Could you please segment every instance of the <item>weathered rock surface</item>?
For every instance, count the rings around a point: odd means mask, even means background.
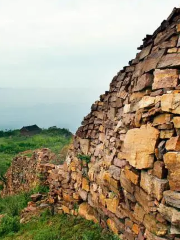
[[[124,144],[122,156],[125,159],[134,167],[138,169],[141,169],[152,168],[154,161],[154,156],[155,146],[159,136],[159,131],[149,125],[145,126],[143,126],[139,129],[140,128],[135,128],[131,130],[128,131],[126,135],[124,140]],[[143,137],[146,136],[146,138]]]

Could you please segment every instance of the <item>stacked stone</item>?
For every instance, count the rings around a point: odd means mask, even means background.
[[[51,201],[56,203],[56,208],[59,212],[63,211],[72,214],[77,214],[77,205],[79,204],[79,214],[84,217],[100,223],[104,227],[108,226],[114,232],[119,235],[121,239],[133,240],[137,239],[160,240],[170,239],[175,240],[180,239],[180,139],[180,83],[179,79],[180,59],[180,9],[174,9],[171,14],[152,35],[148,35],[144,40],[135,59],[129,62],[129,66],[125,67],[112,80],[109,91],[100,96],[100,100],[95,102],[92,106],[91,112],[84,119],[74,138],[74,143],[70,150],[65,164],[52,170],[48,179],[51,191],[49,197]]]
[[[55,158],[55,154],[50,151],[49,149],[45,148],[43,149],[34,151],[34,152],[30,150],[30,151],[23,152],[13,159],[11,166],[8,170],[5,176],[6,181],[4,185],[3,191],[1,192],[1,196],[12,195],[17,194],[23,192],[27,192],[31,190],[39,185],[47,185],[47,179],[49,175],[49,171],[55,168],[55,165],[50,163]],[[31,157],[28,155],[32,155]]]

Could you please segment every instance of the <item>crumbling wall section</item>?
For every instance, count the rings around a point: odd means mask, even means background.
[[[18,156],[13,159],[12,163],[5,176],[5,182],[1,196],[4,196],[18,194],[22,192],[28,192],[34,188],[35,188],[40,185],[47,185],[47,179],[49,174],[48,171],[54,169],[55,165],[50,163],[55,158],[55,154],[50,151],[49,149],[45,148],[44,149],[40,149],[35,151],[27,151],[18,155]]]

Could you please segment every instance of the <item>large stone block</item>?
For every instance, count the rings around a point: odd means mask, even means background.
[[[147,172],[143,171],[141,173],[141,178],[140,185],[150,196],[154,197],[159,201],[161,200],[163,196],[163,192],[168,189],[168,180],[164,179],[159,179],[153,176],[148,174]]]
[[[123,189],[124,189],[128,192],[132,194],[134,193],[134,186],[130,180],[126,178],[126,176],[124,172],[122,170],[121,172],[120,179],[120,183]]]
[[[144,217],[146,212],[144,210],[140,205],[136,203],[133,215],[138,222],[143,223]]]
[[[160,204],[157,210],[158,210],[161,215],[168,221],[172,223],[173,225],[180,226],[180,212],[174,208],[165,206],[166,205]]]
[[[164,155],[164,161],[166,166],[168,170],[168,177],[170,188],[171,190],[176,191],[180,191],[180,153],[178,152],[169,152]]]
[[[110,229],[111,229],[114,234],[118,234],[118,229],[114,221],[113,220],[109,218],[107,221],[107,224]]]
[[[96,223],[98,222],[97,214],[96,213],[94,209],[87,203],[83,203],[81,204],[80,205],[78,211],[79,215],[83,217],[88,220],[90,220]]]
[[[165,94],[161,96],[161,107],[162,111],[169,112],[171,112],[175,114],[180,114],[180,94],[178,93],[168,93],[170,94]]]
[[[134,87],[134,91],[140,91],[147,87],[152,85],[153,79],[153,75],[148,73],[143,74],[140,78],[139,76],[136,86]]]
[[[166,190],[163,194],[165,201],[167,204],[177,208],[180,208],[180,193],[178,192],[173,191],[169,190],[167,192]]]
[[[127,178],[128,179],[134,184],[137,185],[139,181],[139,173],[136,171],[128,169],[126,169],[124,170],[125,174],[125,175]]]
[[[180,55],[179,53],[176,53],[172,54],[168,54],[162,57],[157,67],[158,68],[173,67],[179,67],[180,65]]]
[[[166,143],[166,150],[171,151],[180,151],[180,140],[179,136],[175,137],[171,137]]]
[[[154,73],[154,84],[153,82],[152,88],[153,90],[163,88],[176,87],[178,84],[178,79],[179,75],[178,74],[178,70],[174,69],[168,69],[162,70],[156,69]]]
[[[122,150],[122,156],[134,167],[138,169],[142,169],[151,168],[153,167],[155,146],[159,136],[159,131],[153,127],[149,125],[144,125],[140,127],[142,128],[135,128],[128,131],[125,137],[124,144],[124,146]]]
[[[152,174],[157,177],[157,178],[162,179],[167,177],[167,168],[166,170],[165,165],[163,161],[156,161],[154,164],[154,166]]]
[[[87,154],[89,150],[89,145],[90,143],[88,139],[80,139],[80,146],[81,150],[83,153],[83,154],[87,155]]]
[[[180,117],[173,117],[172,123],[173,121],[174,124],[175,129],[176,128],[180,128]]]
[[[139,103],[139,107],[140,109],[143,108],[149,107],[153,105],[155,102],[155,97],[146,96],[145,95]]]
[[[135,192],[134,195],[136,200],[143,208],[147,213],[156,211],[156,208],[154,199],[149,195],[142,189],[140,187],[136,186],[135,188]]]
[[[140,60],[145,58],[145,57],[149,55],[152,47],[152,44],[148,46],[141,51],[139,57]]]
[[[158,116],[154,117],[153,122],[153,126],[164,124],[166,124],[170,123],[171,119],[171,114],[163,113],[165,114],[156,115]]]
[[[119,202],[119,199],[118,198],[115,198],[111,199],[106,199],[105,202],[108,210],[112,212],[112,213],[116,213]]]
[[[147,214],[146,214],[144,218],[144,222],[143,223],[144,225],[147,229],[148,230],[152,233],[153,233],[158,236],[162,236],[166,235],[166,234],[168,230],[168,228],[163,224],[159,222],[157,222],[157,221],[153,215]]]

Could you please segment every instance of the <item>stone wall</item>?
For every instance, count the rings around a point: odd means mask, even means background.
[[[44,149],[40,149],[35,151],[27,151],[20,154],[18,156],[13,159],[12,163],[5,176],[6,181],[4,185],[3,191],[1,192],[1,196],[4,196],[18,194],[22,192],[27,192],[34,188],[35,188],[40,185],[47,185],[47,179],[49,174],[48,171],[54,169],[55,165],[50,163],[55,159],[55,154],[50,151],[49,149],[45,148]]]
[[[174,9],[171,14],[152,35],[147,35],[135,59],[129,62],[129,66],[125,67],[112,80],[109,91],[100,96],[100,100],[95,102],[92,106],[91,111],[84,119],[76,134],[65,163],[47,170],[47,180],[50,187],[50,191],[48,199],[49,203],[54,204],[56,212],[82,216],[89,220],[100,223],[104,227],[108,227],[123,240],[166,240],[180,240],[180,234],[180,117],[180,78],[179,74],[180,64],[180,9]],[[11,167],[11,177],[15,168]]]
[[[49,201],[55,203],[56,211],[60,213],[63,211],[70,214],[77,214],[77,208],[81,216],[99,223],[104,227],[108,226],[114,232],[119,235],[121,239],[134,240],[163,240],[167,239],[176,240],[180,239],[180,120],[180,83],[179,79],[180,59],[180,9],[174,9],[172,13],[152,35],[147,35],[135,59],[129,62],[129,66],[125,67],[112,80],[109,91],[100,96],[100,100],[95,102],[92,106],[91,111],[84,119],[74,138],[73,145],[70,150],[64,166],[57,166],[51,172],[49,178],[50,190]]]

